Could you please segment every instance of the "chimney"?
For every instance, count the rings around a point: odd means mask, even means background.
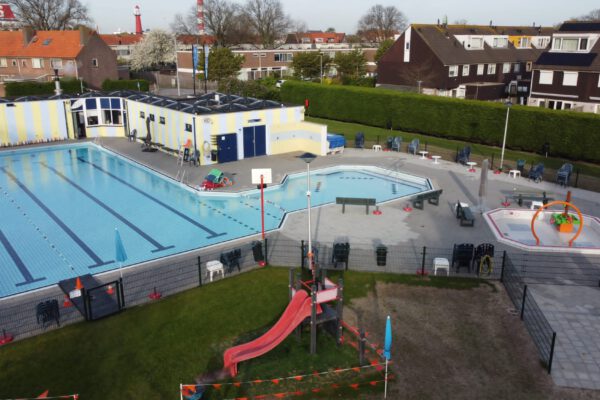
[[[30,26],[26,26],[22,28],[23,44],[25,46],[26,46],[30,43],[33,38],[35,34],[35,33],[34,29]]]
[[[84,46],[87,44],[92,34],[92,31],[88,28],[84,26],[79,26],[80,40],[80,44]]]
[[[493,26],[493,22],[491,19],[489,22],[489,26],[492,27]]]

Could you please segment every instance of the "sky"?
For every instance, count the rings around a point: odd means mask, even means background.
[[[561,0],[502,0],[497,2],[488,0],[407,0],[394,2],[370,0],[280,0],[286,13],[293,19],[304,21],[310,30],[324,30],[333,26],[338,32],[353,33],[357,30],[357,22],[373,4],[381,4],[385,6],[392,5],[404,13],[410,23],[435,23],[439,17],[440,21],[446,16],[449,23],[459,20],[465,20],[470,24],[479,24],[488,25],[491,19],[494,25],[554,25],[567,19],[585,14],[594,9],[600,8],[600,3],[596,0],[576,0],[568,2]],[[138,4],[141,8],[143,29],[168,29],[176,13],[185,14],[196,4],[195,0],[171,0],[167,1],[147,0],[106,0],[100,1],[80,0],[88,6],[95,24],[101,33],[109,33],[119,31],[135,31],[135,24],[133,14],[133,7]],[[243,5],[244,0],[232,0]]]

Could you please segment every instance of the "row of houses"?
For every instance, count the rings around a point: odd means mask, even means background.
[[[384,87],[413,90],[426,94],[480,100],[510,100],[517,103],[554,109],[566,109],[600,113],[600,21],[594,22],[565,22],[558,29],[541,27],[485,26],[436,24],[431,25],[415,24],[409,26],[399,37],[387,53],[383,55],[378,64],[378,85]]]

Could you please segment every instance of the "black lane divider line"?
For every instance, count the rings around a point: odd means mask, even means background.
[[[118,219],[155,247],[155,249],[151,251],[153,253],[163,251],[169,249],[174,248],[174,245],[168,246],[164,246],[150,236],[134,224],[97,198],[54,168],[42,162],[41,165],[50,170],[60,177],[83,194],[99,206]]]
[[[14,285],[18,287],[24,285],[29,284],[40,281],[46,280],[45,277],[34,279],[30,272],[8,240],[1,229],[0,232],[0,241],[19,270],[25,281]]]
[[[228,218],[229,219],[235,222],[241,226],[249,227],[246,225],[241,221],[231,216],[220,211],[219,209],[215,208],[204,202],[200,201],[200,205],[204,207],[206,207],[216,213]]]
[[[95,268],[115,262],[114,260],[104,261],[84,242],[51,210],[34,194],[12,173],[8,171],[4,167],[0,167],[1,170],[8,176],[50,217],[95,263],[87,267],[89,268]]]
[[[94,168],[100,171],[114,179],[130,188],[138,193],[160,205],[165,208],[197,227],[209,234],[210,235],[205,238],[210,239],[217,237],[222,236],[227,234],[227,232],[221,233],[217,233],[209,228],[201,224],[184,214],[158,199],[152,196],[132,185],[115,175],[101,167],[97,165],[92,162],[86,160],[81,157],[76,157],[80,162],[88,164]]]

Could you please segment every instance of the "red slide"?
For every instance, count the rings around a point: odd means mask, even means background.
[[[299,290],[295,294],[282,315],[275,325],[270,330],[260,337],[250,342],[227,349],[224,353],[224,369],[229,371],[230,375],[234,378],[237,374],[237,363],[244,361],[263,355],[273,349],[287,337],[305,318],[310,316],[311,312],[311,298],[305,291]]]

